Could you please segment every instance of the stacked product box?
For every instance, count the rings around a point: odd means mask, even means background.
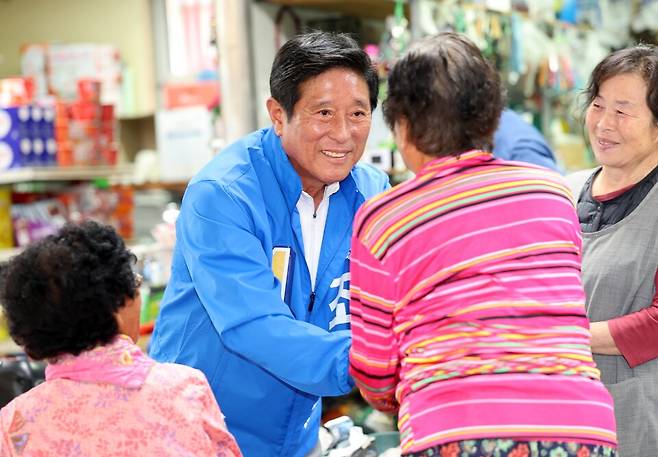
[[[88,79],[80,79],[78,83],[78,99],[67,106],[67,117],[68,127],[67,132],[61,134],[60,139],[67,143],[66,147],[70,147],[70,159],[74,165],[115,165],[117,160],[117,147],[115,141],[115,133],[116,125],[113,105],[104,105],[100,103],[100,82]],[[69,136],[63,140],[65,135]],[[69,160],[66,156],[65,161]]]
[[[99,149],[102,163],[112,165],[116,164],[118,159],[118,148],[116,140],[116,128],[117,124],[115,118],[114,105],[104,104],[101,107],[101,120],[99,132]]]
[[[23,76],[30,77],[33,82],[33,92],[37,99],[47,96],[53,96],[68,101],[73,100],[78,96],[79,86],[78,81],[82,79],[95,79],[102,83],[100,94],[101,103],[115,105],[121,111],[120,107],[122,90],[122,74],[123,68],[119,50],[116,46],[90,43],[26,43],[21,48],[21,71]]]
[[[12,77],[8,78],[0,78],[0,106],[5,107],[9,107],[22,105],[30,103],[33,99],[34,91],[34,84],[31,78],[27,77]]]
[[[55,110],[54,106],[42,106],[42,118],[40,132],[41,138],[44,144],[45,153],[44,151],[43,163],[46,165],[57,165],[57,146],[55,138]]]
[[[14,168],[39,166],[106,165],[116,165],[118,155],[115,112],[114,105],[100,103],[100,82],[92,79],[79,79],[77,99],[73,101],[67,101],[48,96],[42,98],[33,103],[26,88],[30,86],[24,78],[0,79],[0,171]]]
[[[34,166],[51,166],[57,164],[56,155],[57,150],[54,135],[54,109],[50,106],[38,104],[29,105],[30,115],[28,121],[28,131],[32,146],[32,151],[27,165]]]
[[[74,164],[73,157],[72,147],[69,135],[69,125],[68,104],[58,100],[54,106],[54,138],[56,142],[57,156],[57,164],[60,166],[70,166]]]
[[[32,160],[32,143],[30,139],[30,123],[29,119],[31,115],[29,105],[7,107],[6,108],[0,107],[0,170],[4,170],[28,166]]]
[[[56,143],[54,137],[54,113],[51,107],[44,104],[32,102],[30,80],[25,78],[8,78],[0,80],[0,170],[30,166],[41,166],[54,165],[56,161]]]
[[[30,166],[46,166],[55,165],[57,148],[54,136],[54,116],[52,108],[41,106],[37,104],[27,104],[18,106],[6,107],[0,107],[0,170]]]
[[[71,142],[73,162],[76,165],[96,165],[100,162],[97,154],[98,150],[98,126],[100,119],[100,107],[98,104],[81,101],[77,101],[69,105],[69,137]]]

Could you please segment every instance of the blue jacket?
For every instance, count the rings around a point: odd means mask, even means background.
[[[264,129],[250,134],[222,151],[206,165],[188,185],[177,224],[177,243],[174,251],[171,280],[167,286],[151,342],[150,355],[159,361],[180,363],[198,368],[206,374],[231,431],[246,457],[305,456],[317,442],[322,396],[346,395],[354,384],[348,374],[348,351],[351,343],[349,327],[349,254],[353,217],[364,200],[388,188],[388,176],[369,166],[358,164],[331,197],[313,298],[309,272],[304,257],[300,220],[296,205],[302,190],[300,180],[271,129]]]
[[[545,167],[561,173],[556,163],[554,155],[551,149],[542,135],[535,127],[528,123],[517,113],[509,109],[504,109],[501,115],[498,128],[494,134],[494,145],[493,152],[494,156],[505,160],[518,161],[529,163]]]

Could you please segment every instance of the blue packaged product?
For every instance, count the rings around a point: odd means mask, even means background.
[[[27,159],[31,152],[31,143],[29,139],[21,139],[17,140],[12,138],[7,138],[0,140],[0,171],[27,166]]]
[[[43,165],[55,165],[57,161],[56,156],[57,145],[55,140],[54,125],[55,113],[53,108],[44,106],[42,108],[42,118],[40,124],[41,125],[39,138],[43,141],[45,151],[43,158]]]
[[[46,164],[50,166],[57,164],[57,144],[54,138],[49,138],[45,141],[46,157]]]
[[[51,138],[55,139],[54,138],[54,125],[55,113],[53,108],[47,107],[43,107],[43,114],[41,124],[41,138],[45,141]]]
[[[20,106],[18,107],[12,107],[0,108],[0,140],[9,140],[18,141],[23,138],[29,138],[29,133],[28,129],[29,127],[30,111],[28,106]]]
[[[37,166],[46,165],[47,157],[44,141],[40,138],[32,139],[32,153],[29,162],[33,165]]]
[[[35,140],[42,137],[43,110],[40,106],[34,105],[30,105],[29,133],[30,138],[34,141]]]

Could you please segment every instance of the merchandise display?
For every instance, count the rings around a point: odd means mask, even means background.
[[[133,189],[128,186],[108,186],[101,181],[91,183],[68,186],[42,187],[41,191],[14,191],[12,195],[11,215],[15,245],[21,247],[55,232],[67,222],[79,222],[90,219],[113,225],[125,239],[133,239]]]

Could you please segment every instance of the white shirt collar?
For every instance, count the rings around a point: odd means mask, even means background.
[[[337,192],[340,187],[340,183],[336,182],[324,187],[323,199],[316,209],[313,198],[309,194],[303,191],[302,192],[296,206],[299,213],[302,232],[304,255],[309,271],[311,279],[312,289],[315,290],[315,285],[325,226],[328,214],[329,202],[330,196]]]

